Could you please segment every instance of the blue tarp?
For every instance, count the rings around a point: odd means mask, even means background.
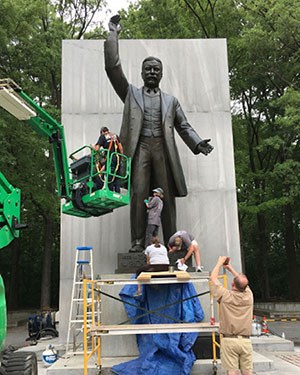
[[[175,284],[143,285],[143,295],[137,299],[133,297],[137,289],[137,285],[127,285],[121,290],[120,295],[123,302],[127,302],[131,305],[124,304],[128,316],[132,324],[161,324],[176,323],[180,321],[189,322],[198,322],[202,321],[204,317],[204,313],[198,298],[193,298],[180,303],[175,303],[181,300],[193,296],[197,294],[193,285],[189,283]],[[189,375],[196,357],[191,349],[199,333],[146,334],[137,335],[137,343],[140,355],[137,359],[120,364],[112,367],[112,372],[119,375]],[[140,308],[153,311],[157,309],[156,313],[149,314]]]

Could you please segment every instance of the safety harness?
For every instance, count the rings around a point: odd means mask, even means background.
[[[107,149],[104,149],[105,152],[109,153],[113,152],[116,158],[116,166],[114,171],[115,175],[119,168],[120,164],[120,158],[119,153],[122,153],[122,147],[121,143],[116,135],[116,134],[109,133],[110,137],[110,142]],[[96,167],[97,171],[102,182],[105,182],[105,179],[103,177],[102,173],[105,169],[107,158],[108,157],[102,155],[102,159],[97,162]],[[112,176],[112,180],[108,181],[110,183],[114,182],[116,176]]]

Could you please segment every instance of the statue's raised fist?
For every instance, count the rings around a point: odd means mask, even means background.
[[[120,21],[121,18],[119,14],[117,14],[115,15],[110,18],[110,22],[116,25],[118,25]]]

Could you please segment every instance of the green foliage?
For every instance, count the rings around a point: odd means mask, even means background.
[[[130,5],[128,11],[120,12],[122,18],[121,23],[123,27],[121,38],[160,39],[189,38],[206,38],[227,37],[232,34],[233,25],[238,29],[240,25],[238,14],[232,11],[235,2],[231,0],[208,1],[190,0],[141,0]]]
[[[299,273],[300,241],[299,171],[300,77],[299,73],[300,19],[300,8],[297,0],[139,0],[126,11],[121,11],[122,38],[227,38],[235,152],[236,178],[242,245],[248,274],[257,299],[300,298],[292,290],[300,290],[300,282],[292,276]],[[12,77],[26,92],[40,103],[59,121],[61,101],[61,39],[102,38],[106,33],[101,22],[92,27],[97,11],[106,6],[105,2],[100,0],[77,1],[23,0],[1,0],[0,5],[0,77]],[[42,256],[44,236],[45,215],[50,214],[54,224],[52,258],[55,275],[51,283],[58,286],[59,238],[59,201],[56,196],[55,180],[48,142],[38,137],[0,109],[0,168],[12,184],[21,188],[23,199],[23,221],[33,223],[27,234],[23,233],[21,239],[21,259],[25,271],[19,276],[21,295],[26,296],[28,290],[41,280]],[[1,255],[0,267],[9,285],[9,251],[5,250]],[[21,303],[38,304],[38,294],[29,298],[21,299]],[[57,296],[57,288],[53,294]]]
[[[14,251],[13,247],[3,250],[1,254],[0,272],[4,274],[5,282],[8,287],[8,293],[20,295],[19,306],[39,306],[40,288],[43,275],[42,270],[44,266],[53,268],[52,283],[55,287],[52,294],[55,298],[52,302],[56,307],[58,303],[59,237],[60,201],[57,195],[53,161],[48,140],[41,138],[27,126],[0,109],[0,169],[14,186],[19,187],[22,193],[22,208],[21,219],[31,227],[23,233],[20,240],[20,255],[17,275],[11,273],[13,267],[10,250]],[[82,38],[92,23],[96,13],[106,4],[104,0],[70,1],[30,0],[0,0],[0,78],[10,77],[18,83],[26,93],[44,107],[47,112],[60,122],[61,92],[61,48],[63,39]],[[50,249],[46,246],[46,226],[50,220],[52,231],[52,245]],[[46,250],[52,252],[52,265],[43,265],[43,254]],[[18,278],[18,290],[12,290],[11,278]],[[34,291],[29,297],[28,291]]]
[[[284,276],[294,288],[299,289],[299,280],[292,279],[292,275],[299,274],[299,248],[296,244],[298,240],[299,207],[298,203],[299,197],[299,127],[299,94],[298,89],[299,77],[297,72],[299,64],[299,32],[299,22],[293,17],[289,19],[293,8],[298,13],[296,2],[270,1],[251,1],[239,2],[239,10],[244,26],[239,39],[230,47],[236,47],[239,55],[238,62],[231,74],[232,97],[241,105],[236,123],[240,126],[234,126],[235,147],[239,149],[239,153],[247,156],[248,162],[237,168],[237,178],[239,207],[242,220],[243,239],[248,239],[244,249],[246,263],[252,259],[251,253],[261,257],[263,245],[265,256],[261,261],[266,263],[268,274],[260,281],[267,290],[268,276],[272,281],[271,288],[266,294],[258,293],[261,298],[271,298],[275,296],[285,296],[285,298],[299,298],[299,293],[286,292],[282,277],[274,273],[276,258],[280,259]],[[267,226],[262,229],[259,222],[249,236],[248,220],[257,220],[257,215],[263,215]],[[265,241],[253,246],[255,235],[263,230]],[[241,126],[243,131],[243,144],[239,139]],[[288,218],[285,213],[288,207],[293,216]],[[256,289],[261,289],[257,280]],[[292,257],[295,262],[288,262]],[[274,238],[280,239],[277,244]]]
[[[291,275],[299,274],[299,223],[300,217],[299,200],[299,81],[300,9],[296,0],[256,0],[234,1],[189,0],[171,1],[141,0],[121,14],[125,38],[227,38],[228,48],[230,84],[231,90],[237,188],[242,244],[247,270],[254,281],[253,287],[258,298],[267,299],[275,297],[300,298],[299,293],[288,294],[283,279],[287,279],[294,289],[300,289],[300,280],[292,279]],[[282,266],[280,276],[274,272],[278,263]],[[254,261],[261,257],[260,267]]]

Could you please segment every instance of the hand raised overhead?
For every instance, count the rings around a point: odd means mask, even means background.
[[[116,14],[110,18],[109,24],[108,24],[110,32],[111,31],[117,31],[119,33],[121,29],[121,25],[119,23],[121,18],[119,14]]]

